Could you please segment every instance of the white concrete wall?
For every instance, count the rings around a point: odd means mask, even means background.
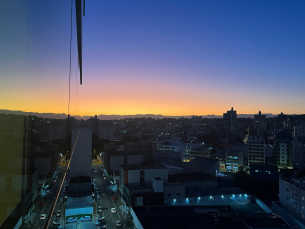
[[[286,198],[289,197],[289,188],[290,190],[289,184],[288,182],[281,179],[279,181],[279,201],[281,204],[282,205],[286,207],[289,203],[289,199]]]
[[[145,183],[148,184],[152,184],[152,181],[154,177],[158,177],[162,179],[165,182],[163,183],[167,183],[168,181],[168,170],[166,169],[147,169],[149,170],[145,170]]]
[[[161,179],[162,180],[154,179],[153,180],[153,188],[155,192],[163,192],[163,180]]]
[[[140,183],[140,170],[129,170],[128,173],[128,184],[136,183]]]
[[[73,155],[71,159],[70,170],[70,177],[86,176],[89,177],[91,176],[91,161],[92,139],[92,129],[87,127],[74,127],[72,131],[71,152],[73,152]],[[74,148],[74,153],[73,151]]]

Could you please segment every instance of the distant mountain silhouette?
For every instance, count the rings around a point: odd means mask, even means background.
[[[179,118],[183,117],[186,118],[190,118],[193,116],[200,116],[200,115],[180,116],[166,116],[159,114],[147,114],[125,115],[114,115],[116,114],[109,115],[105,115],[101,114],[96,117],[100,120],[112,120],[130,118],[148,118],[148,117],[160,119],[165,118]],[[30,112],[18,111],[4,110],[0,109],[0,113],[8,114],[23,115],[28,115],[35,116],[43,118],[60,119],[66,119],[68,115],[64,113],[60,114],[52,113],[46,113]],[[74,116],[72,115],[70,116],[80,120],[81,119],[86,120],[90,118],[94,118],[94,116],[78,116],[80,115]],[[201,117],[204,118],[221,118],[224,116],[220,115],[216,115],[212,114],[213,115],[201,115]],[[238,114],[238,118],[254,118],[254,114]],[[267,115],[267,117],[274,117],[277,116],[270,113],[266,113],[262,115]]]

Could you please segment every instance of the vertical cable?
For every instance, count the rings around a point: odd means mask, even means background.
[[[70,113],[70,89],[71,73],[71,57],[72,41],[72,12],[73,4],[73,0],[71,0],[71,17],[70,21],[71,19],[70,28],[70,56],[69,71],[69,90],[68,105],[68,116]]]
[[[75,115],[76,117],[76,113],[77,101],[77,75],[78,63],[76,63],[76,79],[75,83],[76,85],[76,89],[75,102]]]

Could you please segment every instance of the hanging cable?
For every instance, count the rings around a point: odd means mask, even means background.
[[[70,90],[71,74],[71,57],[72,41],[72,14],[73,4],[73,0],[71,0],[71,16],[70,31],[70,57],[69,72],[69,90],[68,105],[68,116],[70,113]]]
[[[76,89],[75,102],[75,115],[76,117],[76,113],[77,101],[77,74],[78,70],[77,72],[78,68],[78,63],[76,63],[76,77],[75,82],[76,86],[75,84]]]

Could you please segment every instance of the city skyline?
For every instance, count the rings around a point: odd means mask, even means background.
[[[83,22],[83,86],[75,83],[77,58],[75,20],[73,16],[71,95],[70,114],[75,115],[115,114],[120,115],[147,114],[161,114],[167,116],[210,115],[221,115],[233,107],[241,114],[255,114],[260,110],[267,113],[305,114],[303,100],[305,93],[303,86],[305,82],[304,73],[305,48],[303,40],[305,39],[305,16],[303,12],[305,3],[301,1],[290,2],[284,1],[229,2],[195,1],[191,4],[185,1],[123,2],[118,3],[103,1],[91,1],[86,3],[86,15]],[[10,1],[2,1],[0,19],[3,32],[0,40],[1,58],[0,65],[2,80],[0,87],[0,109],[21,110],[26,112],[57,113],[67,113],[68,108],[69,38],[70,29],[70,1],[39,2],[27,1],[18,6]],[[14,7],[14,11],[2,9],[9,9]]]

